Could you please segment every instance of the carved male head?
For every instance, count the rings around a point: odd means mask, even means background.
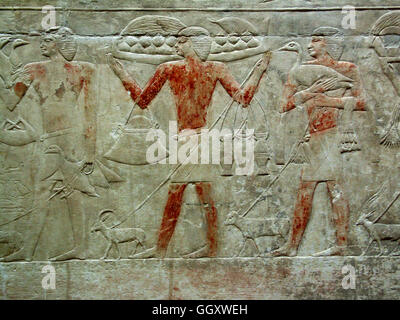
[[[66,27],[53,27],[46,31],[42,38],[40,46],[41,51],[44,56],[51,57],[60,53],[66,60],[71,61],[74,57],[76,53],[77,48],[77,44],[73,36],[72,30]]]
[[[312,35],[312,39],[308,47],[309,54],[314,58],[318,59],[319,58],[328,55],[335,60],[339,60],[342,54],[343,50],[343,45],[344,37],[342,33],[338,29],[331,27],[322,27],[315,29]]]
[[[194,52],[201,60],[206,61],[210,52],[211,46],[212,41],[209,33],[206,29],[199,27],[188,27],[183,29],[178,33],[179,37],[178,41],[175,46],[177,53],[185,57],[189,55]]]

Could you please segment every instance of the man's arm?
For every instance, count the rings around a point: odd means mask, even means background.
[[[353,86],[350,91],[351,92],[351,96],[355,99],[355,106],[353,110],[360,111],[365,111],[365,104],[366,106],[365,100],[364,91],[359,71],[358,66],[357,68],[354,64],[352,70],[349,76],[350,78],[354,80],[353,85]]]
[[[365,110],[365,105],[364,94],[358,68],[353,64],[348,64],[348,72],[345,73],[346,76],[354,80],[351,87],[349,96],[339,98],[326,96],[325,92],[331,90],[335,84],[335,79],[327,79],[318,81],[309,88],[298,93],[296,93],[295,98],[304,102],[309,106],[318,107],[329,107],[341,109],[347,108],[348,106],[352,106],[352,110],[356,110],[361,111]]]
[[[112,54],[107,54],[107,62],[110,67],[121,81],[126,90],[129,92],[132,99],[135,103],[137,101],[139,97],[142,92],[142,90],[136,82],[127,72],[119,61],[114,58]]]
[[[82,88],[84,96],[84,126],[85,148],[86,154],[85,163],[92,166],[94,162],[96,149],[97,127],[97,113],[95,99],[95,94],[93,89],[94,81],[93,76],[95,71],[91,67],[87,67],[84,72],[83,82],[83,86]],[[94,168],[92,168],[88,171],[90,171]]]
[[[327,102],[328,97],[321,93],[329,90],[328,86],[326,85],[327,81],[319,82],[313,85],[309,88],[299,91],[296,82],[291,74],[289,74],[287,82],[285,84],[283,92],[283,102],[280,109],[281,113],[289,111],[295,108],[296,106],[309,103],[311,102],[315,104],[317,100],[325,103],[327,103],[323,106],[327,106],[326,104],[331,104],[336,106],[339,102],[333,99]]]
[[[301,103],[300,101],[296,101],[295,96],[298,90],[297,86],[293,82],[292,77],[289,73],[288,79],[284,86],[283,93],[282,103],[279,112],[282,113],[287,112],[295,108],[297,103]]]
[[[167,64],[161,64],[156,70],[156,71],[144,88],[137,101],[136,101],[140,108],[145,109],[151,102],[161,90],[168,78],[168,68]]]
[[[218,71],[218,79],[222,85],[231,97],[237,102],[243,105],[243,107],[247,107],[250,103],[258,87],[263,74],[264,74],[268,67],[272,53],[268,52],[264,54],[263,58],[258,61],[254,70],[247,82],[246,86],[242,89],[240,85],[234,78],[226,66],[222,63],[217,65]]]
[[[166,64],[161,64],[157,69],[155,73],[152,77],[148,82],[143,90],[140,87],[136,82],[126,71],[123,67],[122,64],[110,55],[109,54],[108,61],[110,66],[118,77],[119,77],[126,90],[130,93],[132,100],[138,104],[140,108],[145,109],[151,102],[159,92],[166,81],[168,77],[167,74],[167,68]]]

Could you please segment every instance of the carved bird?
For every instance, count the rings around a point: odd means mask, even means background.
[[[303,64],[303,50],[300,44],[294,41],[287,44],[278,50],[279,51],[295,52],[297,54],[297,58],[296,62],[292,68],[289,73],[292,79],[296,82],[299,87],[303,86],[307,88],[311,87],[317,81],[330,79],[330,90],[344,89],[348,89],[352,87],[353,79],[347,77],[338,72],[331,68],[321,65]]]
[[[389,34],[393,35],[394,34],[400,35],[400,12],[389,12],[380,17],[375,23],[371,29],[370,34],[374,36],[377,36]],[[383,135],[381,137],[380,143],[387,147],[400,147],[400,134],[399,130],[400,120],[400,105],[396,105],[393,111],[388,124]],[[384,71],[386,67],[389,73],[393,72],[393,66],[388,62],[398,62],[398,57],[388,57],[384,54],[385,50],[383,46],[377,46],[375,50],[380,55],[385,55],[381,61],[387,61],[383,65]]]
[[[4,46],[11,41],[12,37],[1,37],[0,40],[0,50],[3,49]]]
[[[51,145],[45,150],[45,154],[56,154],[58,157],[57,162],[55,168],[51,173],[46,179],[48,179],[54,175],[55,175],[57,171],[60,171],[63,177],[62,181],[66,190],[69,190],[69,194],[76,190],[80,191],[90,196],[95,197],[99,197],[94,187],[90,184],[88,176],[82,173],[83,161],[77,162],[73,162],[66,159],[62,150],[59,146],[55,145]]]
[[[22,66],[22,62],[20,60],[19,56],[16,51],[16,47],[17,48],[21,46],[29,44],[30,43],[26,41],[21,39],[15,39],[12,43],[12,48],[11,52],[9,56],[9,60],[15,70],[21,67]]]
[[[7,79],[7,75],[8,77],[12,74],[11,73],[10,65],[8,56],[1,50],[5,45],[11,41],[11,37],[4,37],[0,38],[0,71],[1,69],[0,77],[3,81],[6,86],[8,86],[9,82]]]
[[[28,44],[29,42],[18,38],[13,40],[11,37],[8,37],[0,39],[0,49],[2,49],[7,43],[12,42],[11,46],[11,50],[8,55],[2,50],[0,50],[0,68],[1,72],[0,76],[5,84],[7,88],[10,88],[15,77],[22,66],[22,63],[16,50],[19,47]]]
[[[133,20],[121,31],[121,36],[130,35],[176,35],[182,29],[186,27],[182,22],[175,18],[162,16],[152,15],[147,15],[140,17]]]
[[[381,16],[375,23],[371,29],[370,34],[376,36],[388,34],[400,34],[400,12],[396,11],[392,11],[394,12],[389,12]]]
[[[249,22],[246,20],[240,18],[234,17],[227,17],[217,20],[209,19],[209,21],[218,25],[228,34],[231,34],[242,35],[246,33],[251,33],[249,34],[255,35],[257,34],[257,30],[254,25],[253,25]]]

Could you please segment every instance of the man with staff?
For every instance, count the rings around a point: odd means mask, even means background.
[[[362,85],[357,67],[352,63],[338,60],[341,54],[341,49],[337,40],[339,31],[334,28],[322,27],[315,30],[308,48],[309,54],[315,59],[303,65],[322,66],[321,72],[327,67],[332,69],[351,80],[351,88],[341,88],[332,90],[337,84],[332,78],[316,81],[311,87],[301,90],[289,77],[284,90],[284,101],[281,112],[288,112],[298,106],[303,106],[308,116],[308,123],[307,132],[302,143],[308,163],[303,165],[300,183],[295,204],[291,229],[289,234],[289,238],[284,246],[272,252],[272,256],[295,256],[308,223],[312,207],[316,186],[320,183],[326,183],[333,212],[333,220],[336,231],[337,244],[314,255],[319,256],[343,255],[347,247],[349,216],[349,204],[339,181],[341,160],[340,153],[348,151],[348,149],[341,149],[338,126],[340,109],[350,113],[354,110],[365,110],[365,103],[362,97]]]

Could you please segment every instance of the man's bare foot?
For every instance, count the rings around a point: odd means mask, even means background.
[[[158,251],[156,246],[153,247],[133,255],[128,258],[130,258],[134,259],[153,258],[163,258],[163,255]]]
[[[206,245],[201,248],[191,253],[184,255],[183,258],[199,258],[208,257],[209,255],[209,250],[208,245]]]
[[[332,247],[317,253],[311,255],[314,257],[334,256],[341,256],[345,255],[345,251],[346,247],[334,246]]]
[[[86,259],[86,255],[79,250],[75,248],[65,253],[55,257],[48,259],[51,261],[63,261],[67,260],[76,259],[82,260]]]
[[[284,256],[293,257],[297,255],[297,250],[294,248],[287,245],[285,245],[280,248],[271,252],[266,256],[277,257]]]
[[[0,258],[0,262],[5,262],[22,261],[32,261],[32,257],[29,255],[27,255],[27,252],[23,249],[20,250],[15,252],[7,256]]]

